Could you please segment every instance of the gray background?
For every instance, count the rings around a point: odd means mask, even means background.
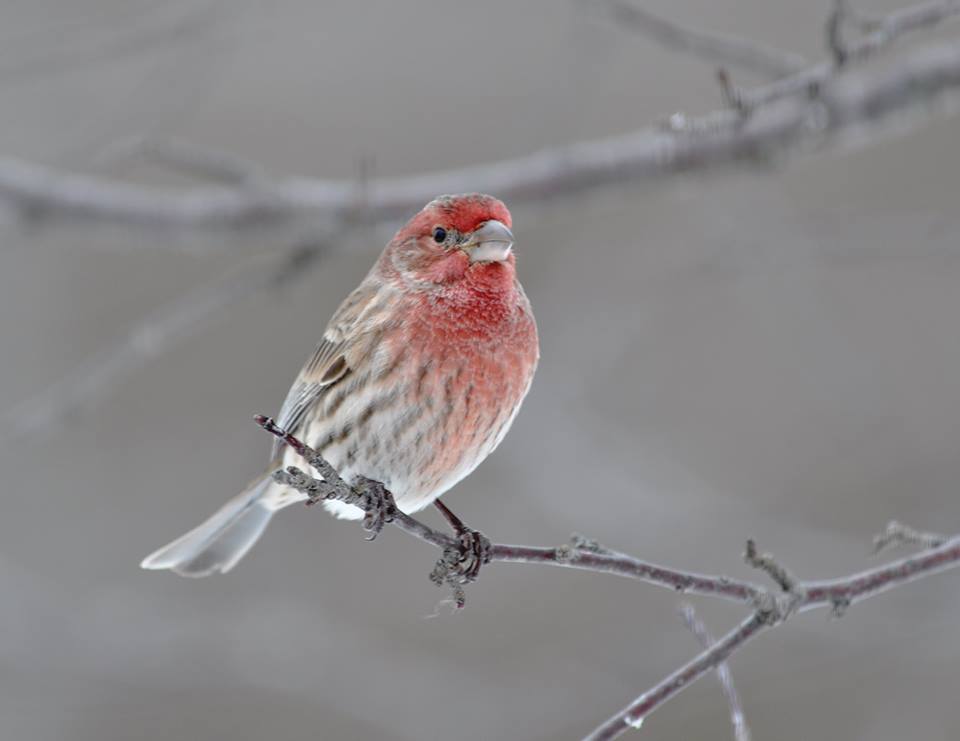
[[[643,557],[687,568],[747,575],[738,555],[750,535],[805,577],[828,577],[867,567],[870,535],[894,516],[922,528],[959,531],[960,313],[960,124],[949,118],[854,154],[806,157],[775,173],[688,178],[514,209],[520,274],[540,319],[543,360],[531,394],[502,448],[448,498],[455,511],[498,541],[559,545],[573,529]],[[469,589],[467,610],[452,616],[426,577],[437,553],[395,531],[366,544],[359,529],[304,508],[282,513],[250,556],[229,576],[195,582],[138,570],[140,557],[205,518],[254,474],[270,443],[249,419],[254,412],[274,412],[333,309],[371,264],[391,230],[365,229],[291,290],[254,296],[117,386],[99,406],[37,443],[4,448],[0,548],[0,739],[215,739],[564,739],[577,737],[695,653],[698,645],[676,617],[677,596],[655,587],[545,567],[494,565]],[[411,173],[521,154],[546,146],[628,131],[675,110],[708,111],[718,100],[710,66],[663,50],[572,2],[296,2],[5,0],[0,7],[0,151],[81,170],[187,185],[190,181],[102,163],[103,149],[131,134],[171,135],[246,155],[271,171],[353,178],[366,159],[378,174]],[[813,612],[760,639],[734,658],[733,668],[756,739],[955,739],[960,735],[959,578],[949,574],[884,595],[835,621]],[[176,249],[163,233],[127,235],[41,229],[0,232],[0,409],[12,408],[118,338],[150,311],[278,243],[241,243],[222,251]],[[645,6],[696,25],[738,32],[819,57],[825,1],[651,0]],[[725,699],[709,678],[651,716],[639,739],[728,738]],[[695,603],[715,633],[735,623],[743,610],[702,599]]]

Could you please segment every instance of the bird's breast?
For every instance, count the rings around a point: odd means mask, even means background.
[[[478,324],[473,317],[445,317],[445,321],[429,321],[430,316],[411,316],[393,332],[386,332],[367,368],[345,379],[320,405],[307,424],[306,437],[346,478],[362,475],[382,482],[392,491],[400,508],[408,513],[423,508],[473,470],[502,441],[529,387],[538,358],[536,328],[528,307],[519,307],[494,318],[496,326]]]

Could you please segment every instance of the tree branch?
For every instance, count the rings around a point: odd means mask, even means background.
[[[840,579],[796,583],[794,592],[786,599],[777,599],[769,595],[753,614],[719,641],[639,697],[604,723],[586,738],[590,741],[613,739],[631,727],[636,727],[648,714],[695,681],[716,668],[763,629],[777,626],[787,620],[792,614],[830,606],[836,616],[842,615],[848,606],[909,582],[960,566],[960,536],[954,536],[939,546],[925,553]]]
[[[189,3],[187,12],[182,12],[175,3],[158,4],[147,13],[143,13],[131,23],[125,23],[126,30],[119,32],[108,30],[98,36],[92,36],[75,27],[60,30],[58,41],[51,49],[49,44],[41,43],[35,38],[27,38],[24,46],[29,46],[30,52],[16,56],[18,61],[0,67],[0,81],[8,85],[39,76],[59,73],[66,69],[73,71],[92,65],[115,61],[129,55],[141,54],[145,51],[159,47],[169,50],[183,44],[184,40],[200,37],[220,18],[223,3],[218,0],[203,3]]]
[[[935,26],[960,15],[960,0],[947,0],[938,2],[928,2],[896,11],[875,23],[876,29],[850,46],[839,41],[840,28],[847,14],[844,5],[837,5],[825,24],[825,33],[832,58],[796,74],[743,93],[744,104],[752,110],[781,99],[799,94],[814,94],[838,74],[838,70],[850,62],[863,62],[888,46],[902,36],[915,31]]]
[[[781,564],[770,554],[762,554],[758,552],[754,540],[748,539],[744,559],[747,564],[766,573],[780,588],[783,592],[792,593],[798,590],[798,581],[789,571],[786,567]]]
[[[764,629],[776,627],[798,612],[827,607],[840,617],[850,605],[904,584],[960,566],[960,536],[954,536],[920,554],[840,579],[820,581],[799,581],[770,555],[759,555],[752,541],[748,542],[746,557],[749,563],[769,574],[781,589],[775,594],[755,585],[718,576],[705,576],[650,564],[604,548],[577,535],[572,545],[550,548],[495,544],[489,548],[490,561],[550,564],[625,576],[676,590],[722,597],[751,605],[751,614],[729,633],[619,711],[590,734],[587,741],[603,741],[614,738],[630,728],[638,728],[647,715],[707,673],[717,670],[731,655]],[[343,480],[332,466],[309,446],[266,416],[256,416],[258,424],[288,444],[323,477],[317,480],[293,466],[274,474],[279,481],[306,494],[309,503],[332,498],[366,508],[368,512],[374,501],[383,507],[383,485],[364,479],[353,485]],[[382,523],[391,524],[445,551],[434,572],[442,566],[447,571],[433,581],[454,585],[458,606],[463,607],[462,581],[456,581],[458,560],[448,556],[460,546],[457,540],[396,509],[388,491]]]
[[[735,741],[751,741],[751,735],[737,690],[728,664],[724,662],[718,665],[716,669],[717,676],[727,700]],[[688,603],[681,606],[680,611],[681,616],[687,626],[700,642],[703,649],[710,649],[716,642],[704,624],[697,616],[693,606]]]
[[[244,186],[255,186],[258,182],[267,181],[266,175],[258,164],[234,154],[205,148],[191,142],[176,138],[147,136],[139,136],[121,140],[108,147],[97,159],[103,162],[139,160],[159,164],[173,171],[229,185]]]
[[[609,719],[585,737],[584,741],[606,741],[615,738],[630,729],[640,728],[646,718],[651,712],[704,675],[714,670],[739,649],[764,629],[771,627],[760,612],[752,614],[714,644],[639,697],[629,706]]]
[[[764,592],[763,588],[747,582],[716,575],[705,575],[668,568],[625,555],[590,551],[567,545],[554,548],[515,545],[493,544],[490,560],[514,563],[545,564],[583,570],[607,573],[635,579],[683,593],[716,596],[742,603],[751,604]]]
[[[6,414],[0,437],[0,446],[41,436],[71,417],[94,406],[123,378],[143,367],[174,344],[198,333],[212,318],[246,297],[261,290],[274,290],[286,286],[309,273],[309,267],[317,263],[327,244],[326,240],[307,240],[266,265],[259,256],[249,259],[235,269],[163,305],[135,324],[119,342],[94,354],[70,369],[68,374],[40,393],[23,401]]]
[[[704,172],[789,154],[845,143],[870,141],[866,132],[896,113],[930,113],[930,104],[960,88],[960,43],[918,50],[882,74],[853,73],[829,60],[770,84],[739,92],[747,118],[740,111],[720,110],[698,119],[672,118],[674,126],[643,129],[626,135],[568,145],[494,163],[404,177],[371,179],[362,195],[353,182],[292,177],[256,187],[199,186],[183,190],[162,189],[71,173],[9,157],[0,158],[0,201],[25,217],[50,221],[105,222],[151,228],[162,227],[231,232],[254,225],[263,228],[289,227],[292,222],[330,227],[350,223],[361,212],[371,223],[388,221],[415,210],[441,192],[488,191],[518,204],[615,183],[652,179],[690,171]],[[932,26],[960,13],[960,0],[920,4],[893,14],[848,50],[850,60],[864,60],[909,31]]]
[[[672,569],[586,544],[583,539],[575,538],[573,543],[554,548],[503,544],[492,544],[489,560],[513,563],[546,564],[575,569],[613,574],[660,586],[677,592],[716,596],[746,604],[754,604],[765,591],[761,587],[724,576],[709,576]],[[322,480],[314,479],[295,468],[288,468],[278,474],[284,483],[295,488],[314,500],[330,498],[356,505],[359,501],[356,490],[341,479],[335,470],[317,452],[287,431],[280,428],[273,419],[259,414],[255,419],[260,426],[286,442],[320,474]],[[454,539],[397,510],[391,524],[433,545],[449,547],[455,544]]]
[[[889,523],[883,532],[874,537],[874,554],[903,545],[911,545],[923,548],[932,548],[945,543],[946,537],[939,534],[920,531],[893,520]]]
[[[879,19],[866,18],[851,8],[846,0],[834,0],[834,9],[828,18],[825,28],[828,47],[833,55],[835,64],[842,65],[850,61],[862,61],[888,46],[900,36],[938,24],[960,14],[960,2],[953,0],[929,2],[899,10]],[[865,34],[861,40],[852,46],[843,41],[843,27],[851,21]]]
[[[777,79],[794,73],[807,66],[807,62],[801,55],[791,52],[780,50],[759,42],[731,35],[687,27],[658,15],[640,6],[621,0],[603,0],[613,20],[623,26],[640,32],[666,47],[691,54],[712,63],[739,67],[768,78]]]
[[[637,7],[613,0],[610,9],[622,23],[636,25],[670,46],[782,78],[751,89],[736,89],[725,74],[720,78],[728,107],[699,118],[672,117],[668,126],[643,129],[623,136],[572,144],[498,162],[413,176],[371,179],[360,194],[354,182],[291,177],[271,182],[249,174],[256,171],[236,158],[205,153],[176,143],[145,153],[172,165],[214,176],[223,183],[174,191],[71,173],[9,157],[0,159],[0,202],[22,218],[48,222],[124,224],[144,228],[176,228],[232,234],[251,226],[272,230],[306,224],[325,233],[352,228],[362,214],[364,223],[388,221],[414,210],[439,193],[484,190],[520,204],[612,184],[767,161],[815,148],[870,143],[875,129],[896,114],[928,115],[932,105],[960,90],[960,42],[925,48],[906,55],[897,65],[875,74],[849,70],[851,63],[867,60],[902,36],[960,15],[960,0],[922,3],[861,26],[862,37],[849,44],[842,33],[851,13],[839,1],[825,28],[832,59],[797,70],[802,60],[748,41],[681,27]],[[490,561],[550,565],[618,575],[678,591],[719,597],[749,606],[751,614],[715,643],[690,611],[687,619],[705,646],[698,655],[638,697],[591,733],[588,739],[610,739],[639,726],[649,714],[711,670],[721,675],[737,733],[748,733],[725,661],[760,632],[780,625],[799,612],[829,607],[839,617],[853,604],[895,587],[960,566],[960,536],[945,537],[892,524],[877,540],[878,548],[905,543],[924,547],[925,551],[845,578],[802,582],[769,555],[760,555],[749,540],[747,562],[768,574],[780,588],[774,592],[750,582],[673,569],[608,550],[581,538],[557,548],[496,544],[489,548]],[[320,244],[307,244],[271,271],[244,271],[206,287],[152,315],[115,348],[95,358],[59,386],[14,412],[22,431],[48,426],[100,395],[121,376],[199,327],[200,321],[251,292],[286,282],[321,252]],[[306,493],[310,501],[337,499],[372,510],[379,505],[378,524],[387,523],[445,552],[434,571],[443,568],[437,583],[456,585],[458,540],[398,510],[377,482],[346,483],[322,457],[266,417],[257,422],[295,448],[321,476],[320,480],[292,467],[275,474],[280,482]]]

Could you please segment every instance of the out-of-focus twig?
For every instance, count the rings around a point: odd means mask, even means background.
[[[362,211],[365,221],[383,223],[416,210],[439,193],[485,191],[518,204],[611,184],[652,179],[685,172],[716,170],[734,163],[747,164],[834,145],[863,144],[874,140],[873,131],[895,114],[914,113],[917,121],[930,115],[933,103],[960,89],[960,42],[916,50],[882,72],[852,71],[829,60],[758,88],[739,90],[740,111],[720,110],[699,118],[671,116],[671,125],[643,129],[627,135],[557,147],[513,159],[411,176],[370,179],[362,196],[353,181],[288,177],[258,188],[206,186],[172,190],[71,173],[10,157],[0,158],[0,202],[12,212],[41,223],[104,224],[231,233],[254,226],[262,230],[281,229],[297,221],[319,226],[355,222]],[[850,60],[863,60],[909,31],[929,27],[960,13],[960,0],[921,4],[889,15],[874,31],[848,47]]]
[[[178,138],[147,136],[139,136],[122,140],[107,148],[98,159],[105,162],[140,160],[158,164],[177,172],[224,184],[251,187],[268,180],[262,168],[256,163],[234,154],[210,149]]]
[[[737,650],[762,631],[782,624],[795,613],[828,607],[836,615],[842,614],[846,607],[893,588],[950,569],[960,567],[960,536],[952,536],[936,547],[914,556],[854,575],[827,581],[798,581],[790,583],[792,592],[783,595],[765,594],[756,604],[756,611],[735,628],[682,667],[642,694],[588,735],[586,741],[608,741],[639,725],[648,714],[683,690],[696,680],[720,666]]]
[[[722,33],[692,28],[661,16],[627,0],[601,0],[601,5],[607,9],[613,21],[623,27],[638,31],[666,47],[696,56],[710,63],[740,68],[767,78],[776,79],[796,72],[807,65],[807,61],[799,54],[774,48],[761,42]]]
[[[36,437],[48,433],[73,415],[91,407],[107,394],[120,380],[144,366],[163,353],[173,344],[197,333],[230,306],[261,290],[286,287],[293,281],[309,273],[309,268],[322,255],[327,242],[323,240],[307,240],[280,256],[273,256],[267,265],[261,257],[251,258],[233,270],[163,305],[135,324],[121,341],[90,356],[41,393],[22,402],[7,414],[0,440],[0,445]]]
[[[170,49],[187,39],[203,37],[221,16],[224,4],[221,0],[198,3],[193,0],[178,7],[176,3],[164,3],[151,6],[150,12],[105,34],[93,36],[76,26],[46,34],[57,37],[57,44],[39,43],[29,38],[30,53],[19,56],[15,62],[0,65],[0,80],[6,85],[88,66],[113,62],[124,57],[160,47]]]
[[[726,697],[735,741],[751,741],[751,734],[745,716],[740,698],[733,680],[732,673],[728,663],[722,662],[716,668],[716,674]],[[715,640],[703,622],[698,618],[692,605],[685,603],[680,607],[680,614],[685,624],[698,639],[703,649],[707,650],[714,645]]]
[[[937,547],[947,540],[943,535],[916,530],[895,520],[889,523],[883,532],[874,537],[874,554],[899,546],[910,545],[925,548]]]
[[[947,0],[923,3],[896,11],[872,24],[876,29],[862,36],[856,43],[839,42],[841,25],[847,16],[846,6],[836,6],[825,24],[825,33],[832,58],[787,77],[743,92],[744,104],[752,110],[784,98],[799,94],[815,94],[837,74],[839,69],[850,62],[862,62],[888,46],[903,35],[937,25],[960,16],[960,0]]]
[[[751,605],[751,615],[715,643],[701,626],[694,629],[706,645],[701,653],[651,688],[594,730],[586,739],[593,741],[612,739],[631,728],[638,728],[651,712],[709,672],[716,671],[736,651],[761,632],[784,623],[796,613],[828,607],[839,615],[844,608],[890,589],[950,569],[960,567],[960,535],[951,537],[933,549],[852,576],[826,581],[799,581],[769,555],[758,555],[755,548],[748,546],[748,559],[775,579],[781,591],[773,593],[749,582],[739,582],[720,576],[709,576],[656,566],[604,548],[594,541],[575,535],[570,545],[552,548],[498,544],[488,545],[488,561],[555,565],[631,577],[663,587],[728,598]],[[308,445],[268,417],[257,416],[257,423],[292,447],[323,478],[315,479],[294,466],[276,473],[277,480],[308,495],[308,503],[331,498],[366,507],[374,505],[382,511],[378,522],[391,525],[445,551],[440,563],[448,570],[457,569],[459,541],[398,510],[382,484],[364,479],[352,484],[343,480],[332,466]],[[746,729],[735,693],[730,702],[734,722]],[[434,579],[438,583],[452,583],[443,579]],[[462,607],[462,589],[458,601]]]

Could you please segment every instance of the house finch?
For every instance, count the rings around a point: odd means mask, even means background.
[[[348,482],[363,477],[385,484],[402,512],[411,513],[426,507],[468,474],[497,447],[509,428],[529,388],[539,356],[537,330],[528,299],[516,277],[510,213],[502,202],[488,195],[472,194],[437,197],[396,233],[362,283],[344,301],[331,319],[317,348],[291,387],[278,419],[279,425],[317,450]],[[199,526],[146,558],[141,566],[196,577],[230,570],[257,540],[275,511],[306,499],[303,494],[273,481],[272,472],[282,466],[306,467],[305,461],[279,439],[274,445],[269,468],[246,489]],[[336,501],[323,502],[338,518],[357,519],[364,514],[359,508]]]

